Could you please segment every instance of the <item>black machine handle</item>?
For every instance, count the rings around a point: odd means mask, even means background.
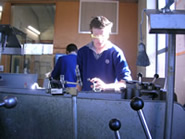
[[[6,96],[5,98],[4,96],[3,102],[0,102],[0,107],[10,108],[14,108],[17,104],[17,98],[15,97],[10,96]]]
[[[109,126],[111,130],[113,130],[115,134],[115,138],[117,139],[121,139],[120,135],[119,130],[121,127],[121,122],[119,120],[115,119],[111,119],[109,122]]]
[[[147,138],[148,139],[152,139],[152,137],[147,124],[143,113],[142,108],[144,107],[144,103],[142,99],[138,97],[135,97],[131,100],[130,105],[132,108],[133,109],[136,111],[137,111],[140,121],[144,130],[145,134]]]
[[[138,73],[138,80],[140,84],[142,81],[142,77],[143,77],[142,73]]]

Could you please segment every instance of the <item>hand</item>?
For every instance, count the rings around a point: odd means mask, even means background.
[[[78,83],[76,87],[77,91],[81,91],[82,89],[82,85],[81,87]]]
[[[121,80],[115,83],[111,83],[107,84],[105,83],[100,79],[95,77],[96,78],[94,78],[88,80],[94,84],[90,86],[92,87],[90,88],[94,88],[92,89],[96,92],[106,91],[113,90],[117,92],[118,92],[122,91],[119,89],[124,88],[126,88],[126,82],[123,80]]]
[[[91,88],[93,88],[93,91],[98,92],[102,92],[100,91],[105,90],[105,88],[106,84],[100,79],[95,77],[95,78],[90,79],[89,81],[93,83],[93,85],[91,85]]]

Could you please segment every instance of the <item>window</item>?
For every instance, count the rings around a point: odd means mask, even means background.
[[[81,0],[80,3],[79,27],[79,33],[90,33],[89,28],[89,24],[93,17],[97,16],[102,15],[106,17],[112,22],[113,22],[112,34],[118,34],[118,12],[119,2],[117,1],[95,1],[85,0]]]
[[[12,64],[11,65],[11,73],[37,73],[38,75],[39,81],[43,80],[45,77],[45,73],[47,73],[51,71],[53,66],[53,45],[54,27],[55,11],[56,7],[55,4],[13,4],[11,8],[12,14],[11,21],[11,25],[15,27],[20,30],[26,34],[26,43],[22,44],[24,45],[24,54],[26,54],[22,56],[12,57],[11,60]],[[35,28],[36,29],[38,33],[35,32]],[[41,81],[39,85],[42,85]]]
[[[157,34],[157,44],[156,48],[157,46],[156,61],[156,74],[157,72],[162,79],[163,77],[164,79],[165,75],[167,69],[164,67],[167,67],[167,46],[166,42],[167,36],[166,34]],[[158,8],[159,10],[165,7],[166,3],[166,1],[164,0],[158,0]],[[174,4],[169,8],[172,10],[174,10],[175,9]]]

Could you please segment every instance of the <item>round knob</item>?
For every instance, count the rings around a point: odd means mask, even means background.
[[[144,107],[144,103],[142,99],[137,97],[135,97],[131,100],[130,105],[132,108],[133,109],[137,111],[138,110],[142,109]]]
[[[154,78],[158,79],[159,77],[159,75],[158,74],[154,74]]]
[[[6,96],[5,98],[4,96],[4,107],[8,108],[12,108],[16,106],[17,102],[17,98],[15,97]]]
[[[138,73],[138,77],[142,77],[142,73]]]
[[[110,119],[109,125],[110,129],[114,131],[116,131],[120,129],[121,127],[121,122],[120,121],[116,119],[112,119],[111,121]]]

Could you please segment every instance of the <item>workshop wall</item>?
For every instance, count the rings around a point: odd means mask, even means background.
[[[79,34],[78,31],[79,8],[79,2],[57,2],[56,5],[56,11],[55,26],[54,47],[54,53],[64,52],[67,44],[72,42],[76,44],[77,44],[78,48],[79,48],[88,43],[91,39],[89,34]],[[128,63],[131,69],[133,78],[136,78],[136,70],[137,70],[136,66],[137,44],[137,3],[121,3],[120,1],[119,6],[119,33],[115,35],[111,35],[111,36],[110,40],[117,45],[123,50],[126,57]]]
[[[10,13],[11,7],[11,3],[7,2],[8,3],[4,3],[3,7],[3,11],[2,16],[1,24],[9,24],[11,20],[10,17],[11,19],[11,11]],[[10,55],[2,55],[1,58],[1,62],[0,60],[1,65],[4,65],[4,70],[5,72],[9,72],[10,70]]]
[[[55,18],[54,35],[54,54],[59,53],[65,53],[65,48],[67,44],[72,43],[76,43],[79,48],[88,43],[91,39],[89,34],[80,34],[79,35],[78,30],[79,8],[80,4],[79,2],[63,2],[59,1],[61,2],[56,2],[56,14]],[[119,5],[119,33],[111,36],[110,40],[117,45],[123,50],[126,57],[128,63],[132,72],[132,75],[135,80],[136,77],[136,70],[137,70],[136,66],[137,44],[137,15],[138,11],[137,10],[138,4],[136,3],[126,3],[120,2]],[[5,2],[4,10],[3,12],[2,23],[7,24],[11,23],[11,4],[13,4],[9,2]],[[7,60],[2,63],[4,64],[7,63]],[[9,71],[7,67],[6,72],[8,72]]]

